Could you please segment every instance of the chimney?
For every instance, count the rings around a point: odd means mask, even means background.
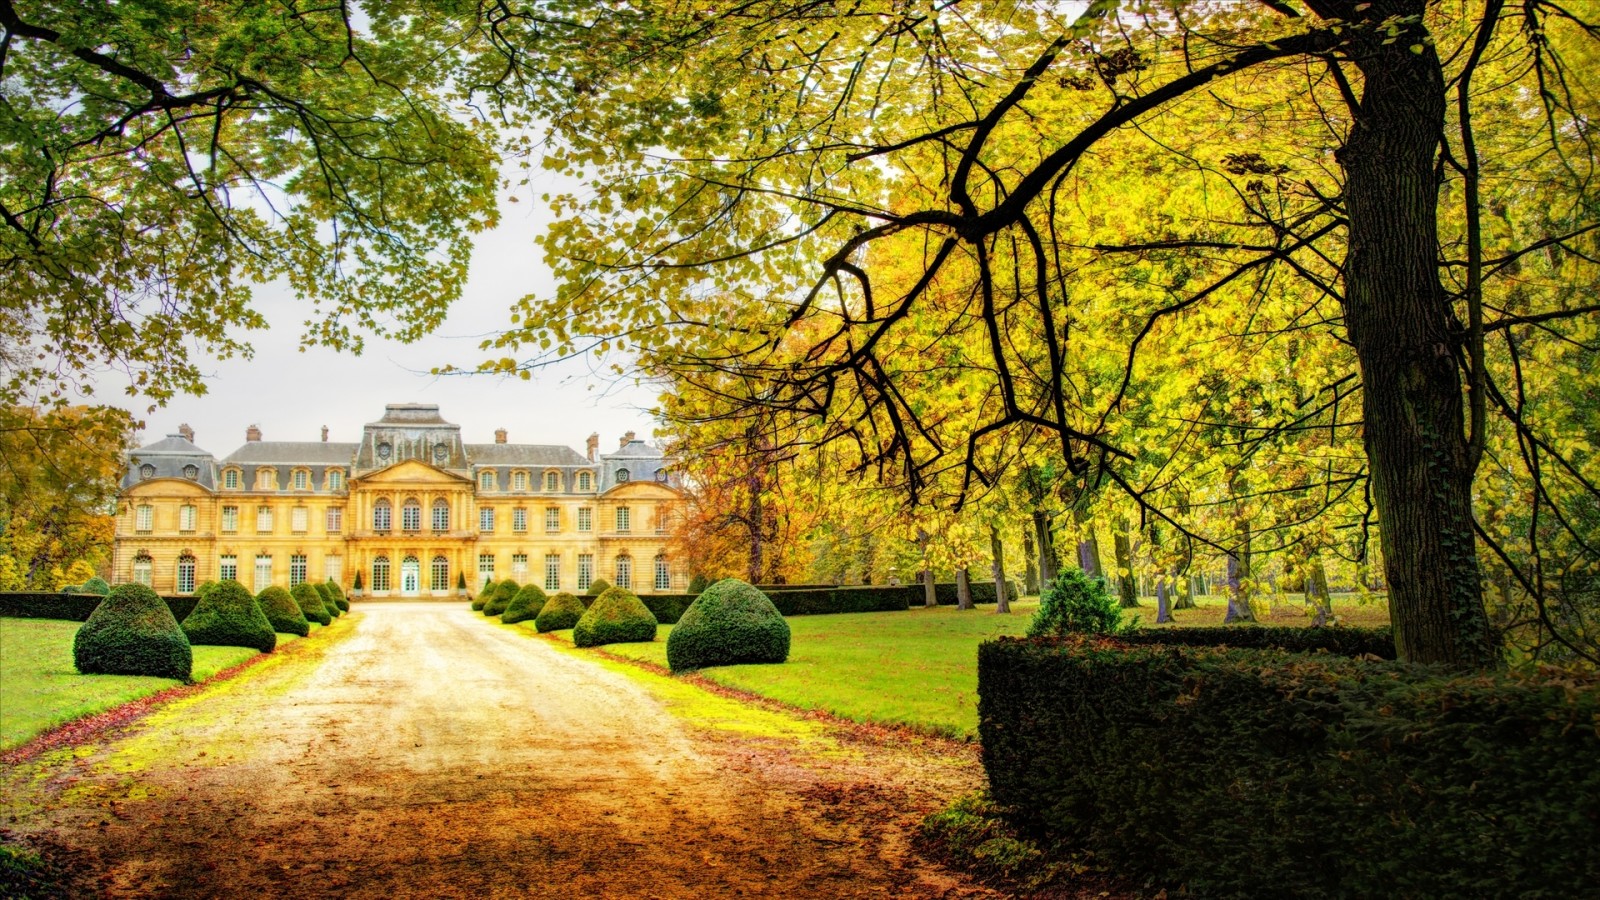
[[[587,457],[590,462],[594,462],[598,451],[599,441],[599,437],[598,433],[592,433],[587,440]]]
[[[321,429],[321,441],[325,443],[329,442],[329,427],[325,425]]]
[[[178,434],[188,442],[193,443],[195,439],[195,433],[191,427],[187,423],[179,425]]]
[[[508,437],[507,429],[501,428],[495,431],[495,443],[500,444],[506,444]]]
[[[261,431],[258,425],[252,424],[247,428],[246,437],[247,442],[257,442],[261,441],[262,437]]]
[[[621,437],[621,443],[620,448],[626,448],[635,438],[635,431],[630,430]]]

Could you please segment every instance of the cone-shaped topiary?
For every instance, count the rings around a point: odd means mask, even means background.
[[[331,618],[337,618],[343,614],[343,610],[338,606],[326,583],[309,583],[313,590],[321,601]]]
[[[109,596],[111,589],[110,585],[103,579],[98,576],[94,576],[85,581],[81,586],[81,592],[88,594],[97,594],[103,597]]]
[[[584,592],[584,595],[588,597],[597,597],[613,586],[603,578],[596,578]]]
[[[471,602],[471,609],[475,611],[482,611],[488,599],[492,596],[497,585],[497,583],[491,580],[484,584],[476,596]]]
[[[294,586],[290,591],[291,595],[301,609],[308,621],[313,621],[325,626],[330,624],[332,617],[322,600],[320,594],[308,584],[302,583]]]
[[[297,602],[288,591],[281,587],[273,585],[262,590],[256,598],[273,629],[277,632],[306,636],[309,632],[309,621]]]
[[[631,590],[613,586],[599,595],[575,625],[573,635],[574,643],[578,648],[625,642],[649,642],[655,639],[658,623],[654,615]]]
[[[486,602],[482,612],[487,616],[495,616],[500,615],[505,611],[520,589],[519,585],[511,578],[497,584],[495,591]]]
[[[685,611],[667,638],[667,658],[672,671],[744,663],[780,663],[786,661],[791,641],[790,627],[771,600],[760,590],[741,580],[728,578],[708,586]]]
[[[189,640],[164,600],[148,587],[140,584],[124,584],[116,587],[95,609],[76,633],[73,650],[76,668],[83,674],[111,674],[144,675],[188,680],[192,667],[192,651]]]
[[[349,612],[350,606],[348,598],[338,583],[330,578],[329,580],[324,583],[334,600],[336,605],[341,612]]]
[[[520,588],[502,615],[502,622],[507,624],[536,619],[547,602],[547,597],[543,590],[536,585],[530,584]]]
[[[537,631],[541,633],[572,628],[586,612],[581,600],[576,596],[567,592],[560,592],[546,602],[535,620]]]
[[[183,620],[182,627],[191,644],[251,647],[262,652],[271,652],[276,646],[276,634],[258,602],[242,584],[233,580],[222,580],[213,589],[198,597],[195,609]]]

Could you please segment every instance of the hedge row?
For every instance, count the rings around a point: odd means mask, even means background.
[[[1396,660],[1397,654],[1391,628],[1305,627],[1236,625],[1230,626],[1195,627],[1180,626],[1137,630],[1119,634],[1116,639],[1129,644],[1228,647],[1243,649],[1275,649],[1299,652],[1326,651],[1337,655],[1355,657],[1370,655],[1386,660]]]
[[[85,622],[104,598],[93,594],[68,594],[49,592],[0,592],[0,617],[57,619]],[[193,596],[168,596],[162,598],[168,605],[176,619],[180,622],[191,613],[198,599]]]
[[[979,712],[984,761],[995,801],[1018,810],[1024,821],[1134,879],[1179,886],[1207,897],[1515,896],[1590,897],[1600,880],[1600,739],[1600,692],[1595,686],[1494,676],[1450,677],[1435,670],[1387,662],[1277,651],[1009,639],[983,644],[979,652]]]
[[[997,602],[994,582],[990,579],[972,579],[969,584],[971,596],[974,604],[993,604]],[[941,605],[958,605],[958,583],[935,583],[936,602]],[[1020,598],[1016,582],[1007,580],[1008,599],[1014,602]],[[918,599],[914,603],[922,602],[922,585],[912,585],[918,593]]]

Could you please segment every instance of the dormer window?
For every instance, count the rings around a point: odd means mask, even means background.
[[[257,471],[256,480],[256,489],[265,491],[276,490],[277,484],[276,471],[269,468],[265,468]]]
[[[198,480],[199,470],[197,466],[191,464],[184,467],[183,472],[184,478],[191,480]]]
[[[655,480],[659,483],[666,484],[668,481],[668,470],[664,468],[657,471]]]
[[[223,473],[224,483],[224,488],[232,490],[237,490],[240,485],[240,472],[236,469],[228,469]]]
[[[298,469],[293,472],[293,490],[302,491],[309,489],[309,473],[303,469]]]
[[[156,471],[154,465],[146,464],[140,467],[140,475],[142,479],[154,478]]]
[[[333,491],[341,491],[343,488],[343,475],[342,470],[332,469],[327,472],[326,478],[328,490]]]
[[[593,476],[591,472],[587,471],[580,471],[577,475],[577,485],[576,489],[579,491],[593,491]]]
[[[494,471],[484,471],[479,474],[478,481],[480,490],[486,491],[490,491],[494,490],[496,480]]]
[[[630,479],[630,472],[626,469],[618,469],[616,473],[616,480],[619,484],[628,482]]]
[[[517,471],[512,474],[512,486],[514,491],[522,492],[528,490],[528,473],[524,471]]]
[[[550,493],[559,492],[560,488],[560,476],[558,472],[550,471],[544,474],[544,491]]]

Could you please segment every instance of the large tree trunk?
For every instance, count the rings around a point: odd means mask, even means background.
[[[762,583],[764,564],[764,545],[763,536],[766,515],[762,498],[764,489],[759,467],[753,464],[747,479],[748,502],[745,514],[749,540],[749,556],[747,570],[747,580],[753,584]]]
[[[1319,627],[1325,625],[1332,616],[1331,597],[1328,586],[1326,573],[1322,560],[1320,551],[1313,550],[1306,568],[1305,579],[1305,593],[1307,602],[1313,604],[1316,610],[1316,615],[1313,625]]]
[[[1346,142],[1336,156],[1344,171],[1349,247],[1344,267],[1346,328],[1360,364],[1363,383],[1364,441],[1378,520],[1397,648],[1403,660],[1465,668],[1494,668],[1501,659],[1484,607],[1475,548],[1471,494],[1474,464],[1464,432],[1463,394],[1456,359],[1460,327],[1438,274],[1437,203],[1439,188],[1435,167],[1445,117],[1446,89],[1439,59],[1431,41],[1421,41],[1420,26],[1387,39],[1376,23],[1392,16],[1423,16],[1426,0],[1381,0],[1367,4],[1313,0],[1311,6],[1325,17],[1364,21],[1368,29],[1352,29],[1354,58],[1363,75],[1361,104]]]
[[[1160,570],[1162,559],[1161,547],[1162,543],[1160,527],[1153,523],[1149,527],[1149,543],[1152,558],[1157,562],[1157,573],[1155,583],[1155,591],[1157,602],[1157,624],[1165,624],[1173,621],[1171,601],[1175,586],[1182,577],[1176,562],[1165,571]]]
[[[991,572],[995,585],[997,614],[1005,614],[1010,612],[1010,599],[1008,595],[1005,576],[1004,547],[999,532],[995,526],[991,525],[989,529],[991,544]]]
[[[1129,524],[1125,518],[1119,518],[1115,524],[1114,541],[1114,551],[1118,582],[1119,604],[1121,608],[1138,608],[1138,585],[1133,569],[1131,541],[1128,532]]]
[[[1093,522],[1085,510],[1080,508],[1075,511],[1075,519],[1080,531],[1081,536],[1077,546],[1078,563],[1081,570],[1089,577],[1104,577],[1104,570],[1101,560],[1098,542]]]
[[[1041,593],[1046,590],[1053,581],[1058,571],[1058,562],[1052,534],[1051,516],[1042,510],[1036,509],[1032,515],[1032,520],[1037,547],[1039,567],[1039,585]]]
[[[1031,595],[1041,594],[1036,563],[1036,557],[1031,525],[1023,529],[1023,549],[1025,561],[1024,586],[1024,593]]]
[[[926,608],[932,609],[937,607],[937,594],[935,584],[935,576],[929,560],[929,546],[932,538],[925,530],[919,529],[918,534],[918,542],[921,548],[924,567],[918,576],[924,590],[924,604]]]
[[[957,607],[961,610],[970,610],[974,608],[970,586],[970,576],[967,566],[963,565],[958,568],[956,572],[957,596]]]

